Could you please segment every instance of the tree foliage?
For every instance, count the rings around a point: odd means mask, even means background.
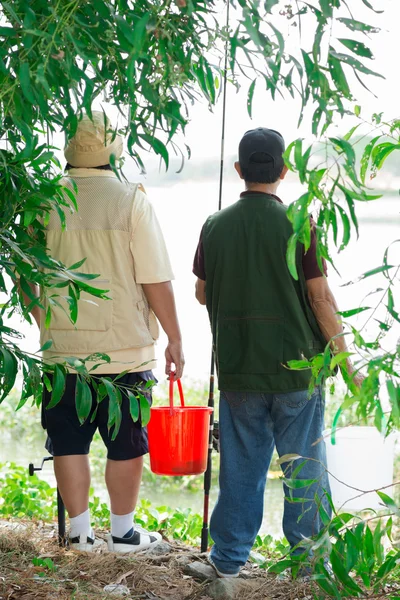
[[[288,248],[288,264],[293,276],[297,277],[294,259],[297,243],[310,244],[310,209],[317,215],[318,257],[332,262],[331,242],[343,252],[353,236],[358,236],[357,204],[380,199],[368,186],[390,154],[400,149],[400,120],[387,122],[381,113],[365,120],[356,98],[360,86],[367,88],[383,76],[371,68],[370,36],[380,32],[373,24],[377,3],[359,0],[349,3],[344,0],[321,0],[287,3],[276,0],[230,1],[231,19],[228,27],[221,12],[227,3],[201,0],[95,0],[86,3],[75,0],[9,0],[1,3],[0,40],[0,289],[5,298],[0,315],[0,403],[13,387],[19,367],[23,373],[23,387],[19,408],[31,397],[40,404],[42,377],[56,404],[62,395],[67,367],[78,373],[77,408],[82,421],[88,417],[88,379],[92,377],[100,400],[110,397],[110,426],[116,436],[121,418],[121,390],[116,383],[87,370],[86,362],[71,358],[63,365],[43,365],[39,355],[30,355],[19,348],[20,334],[7,326],[6,318],[17,312],[30,321],[29,311],[46,297],[50,306],[58,306],[60,294],[68,300],[71,322],[76,322],[81,291],[104,297],[105,292],[90,285],[95,276],[85,272],[84,256],[76,265],[64,265],[47,254],[45,230],[50,211],[56,210],[63,225],[66,211],[77,210],[75,195],[62,185],[61,167],[56,157],[52,135],[61,130],[67,139],[74,135],[82,112],[90,113],[95,102],[117,107],[120,117],[117,130],[126,137],[128,152],[144,170],[144,155],[149,149],[159,155],[168,169],[170,151],[186,156],[179,142],[194,103],[204,101],[214,106],[221,95],[225,44],[228,50],[228,80],[236,86],[248,82],[247,110],[251,116],[254,91],[262,85],[273,99],[290,96],[300,100],[299,123],[304,119],[309,106],[313,110],[309,128],[318,139],[306,148],[302,139],[293,140],[286,152],[287,166],[298,175],[306,191],[288,210],[294,233]],[[359,277],[364,279],[383,273],[386,283],[378,303],[348,309],[342,315],[368,374],[359,392],[348,378],[348,389],[341,411],[355,404],[360,419],[372,415],[378,428],[386,433],[400,425],[400,348],[385,349],[382,342],[393,324],[400,323],[400,310],[393,291],[400,267],[392,261],[390,245],[381,262]],[[311,368],[314,383],[331,374],[338,364],[342,368],[347,356],[332,357],[328,349],[310,362],[292,363],[293,368]],[[378,321],[379,331],[375,339],[368,339],[350,323],[352,316],[364,312]],[[344,115],[353,115],[354,125],[344,137],[330,136],[330,124]],[[297,52],[289,51],[288,39],[277,26],[277,13],[291,25],[291,36],[298,36]],[[143,397],[130,389],[131,418],[139,418],[138,399],[143,412],[146,408]],[[387,389],[391,411],[384,411],[381,401],[382,384]],[[31,291],[31,284],[41,285],[42,297],[37,301]],[[369,23],[359,20],[358,10],[368,8]],[[302,22],[312,26],[312,35],[302,36]],[[32,300],[27,308],[22,301],[23,292]],[[362,147],[360,164],[356,157],[356,147]],[[45,317],[47,327],[51,321],[51,307]],[[96,355],[99,361],[109,361],[106,355]],[[118,164],[112,164],[119,176]]]

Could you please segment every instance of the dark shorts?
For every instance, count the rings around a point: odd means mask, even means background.
[[[52,408],[46,410],[51,398],[51,393],[44,387],[42,406],[42,425],[48,435],[45,447],[52,456],[80,455],[88,455],[94,433],[98,430],[108,451],[107,457],[112,460],[127,460],[139,457],[148,452],[147,428],[141,426],[140,419],[135,423],[131,417],[129,407],[129,400],[123,392],[121,405],[122,417],[120,429],[114,441],[111,440],[112,428],[109,434],[107,426],[109,399],[105,398],[100,402],[94,421],[90,422],[97,404],[95,392],[92,387],[92,410],[88,418],[82,426],[78,419],[75,403],[76,374],[68,374],[66,380],[66,386],[64,394],[60,402]],[[119,385],[128,386],[143,384],[142,392],[151,404],[151,389],[144,389],[145,381],[156,380],[150,370],[137,373],[129,373],[118,379]],[[105,375],[113,379],[118,375]]]

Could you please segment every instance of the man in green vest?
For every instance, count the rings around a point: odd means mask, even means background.
[[[295,454],[309,458],[298,474],[298,478],[317,480],[315,484],[292,492],[294,499],[307,499],[302,502],[285,501],[283,530],[295,554],[304,552],[303,540],[317,534],[322,526],[315,495],[319,496],[329,515],[329,506],[325,497],[329,490],[324,442],[313,444],[321,437],[324,426],[324,389],[318,386],[311,395],[308,390],[311,376],[309,370],[295,371],[287,369],[288,360],[310,358],[322,351],[328,342],[337,335],[333,352],[346,350],[336,303],[327,283],[325,263],[322,273],[317,261],[315,227],[312,223],[311,245],[307,253],[299,243],[296,262],[299,276],[297,282],[290,274],[286,260],[287,245],[293,231],[284,205],[275,192],[288,171],[282,156],[285,148],[282,136],[275,130],[259,128],[246,132],[239,145],[239,159],[235,167],[246,188],[236,203],[208,218],[203,227],[194,262],[193,272],[197,276],[196,295],[199,302],[206,305],[210,318],[220,393],[220,494],[211,518],[210,531],[214,542],[210,559],[220,577],[237,577],[241,568],[246,562],[262,522],[264,494],[267,473],[275,445],[280,456]],[[348,369],[357,385],[360,379],[348,361]],[[290,478],[292,465],[284,464],[283,469]],[[291,493],[285,486],[285,497]]]

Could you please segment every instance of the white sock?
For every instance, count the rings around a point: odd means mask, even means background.
[[[125,515],[116,515],[111,512],[111,533],[113,536],[123,538],[134,526],[134,512],[129,513]]]
[[[69,519],[70,521],[70,531],[69,536],[72,538],[80,536],[81,534],[85,535],[90,536],[92,531],[90,521],[90,514],[89,509],[83,513],[75,517]]]

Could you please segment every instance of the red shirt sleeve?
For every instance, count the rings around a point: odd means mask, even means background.
[[[311,239],[310,246],[308,250],[304,255],[302,264],[305,277],[306,281],[307,280],[324,276],[327,276],[327,267],[325,259],[322,259],[323,272],[319,267],[317,257],[317,240],[315,228],[315,223],[311,218]]]
[[[204,281],[206,280],[204,256],[203,237],[203,233],[204,225],[200,234],[199,241],[195,255],[193,265],[193,273],[200,279]]]

